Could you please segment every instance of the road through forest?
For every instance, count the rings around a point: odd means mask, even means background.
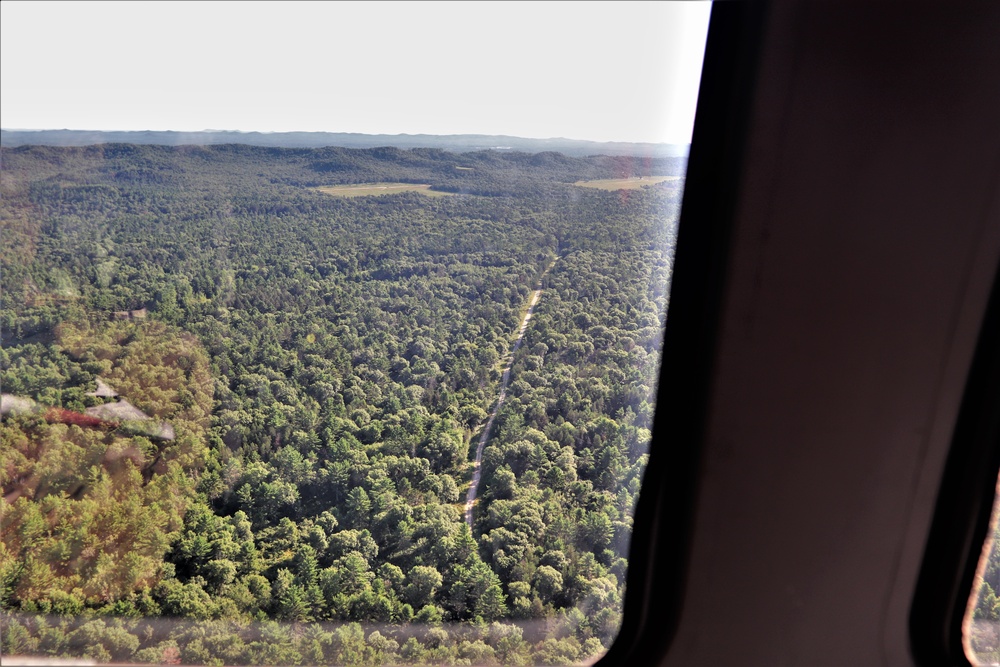
[[[517,337],[510,352],[508,361],[502,375],[500,390],[497,401],[482,432],[477,445],[473,474],[465,505],[465,520],[471,529],[473,520],[473,508],[481,478],[481,463],[482,455],[485,445],[489,438],[495,419],[503,405],[506,395],[515,354],[521,344],[534,308],[540,299],[542,291],[542,281],[557,259],[557,257],[543,272],[529,301],[527,309],[520,325]]]

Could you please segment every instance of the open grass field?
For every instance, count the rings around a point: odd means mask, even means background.
[[[574,183],[575,186],[594,188],[612,191],[624,189],[636,189],[664,182],[674,182],[682,180],[681,176],[650,176],[646,177],[635,177],[615,179],[605,179],[586,181],[579,181]]]
[[[405,192],[417,192],[429,196],[447,196],[451,193],[430,190],[431,185],[425,184],[395,183],[374,183],[372,184],[358,184],[327,186],[322,186],[315,189],[329,195],[339,197],[350,197],[384,195]]]

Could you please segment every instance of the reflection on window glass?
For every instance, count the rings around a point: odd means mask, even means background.
[[[591,663],[607,650],[620,627],[632,518],[647,457],[687,149],[684,142],[595,134],[596,141],[518,138],[512,134],[373,138],[311,134],[17,132],[4,128],[2,159],[0,500],[0,647],[5,663],[38,659],[165,664],[510,665]],[[623,128],[644,115],[619,99],[611,108]],[[691,38],[702,49],[708,11],[700,7]],[[618,67],[644,68],[644,60],[609,50]],[[75,126],[21,115],[19,126]],[[559,63],[571,41],[548,49]],[[500,89],[488,94],[512,118]],[[646,5],[607,11],[664,12]],[[607,21],[586,28],[607,39]],[[4,89],[14,119],[17,91]],[[696,82],[700,50],[687,75]],[[437,82],[423,79],[432,100]],[[392,113],[408,113],[402,98]]]
[[[966,615],[964,636],[967,656],[972,664],[985,665],[994,665],[1000,663],[1000,529],[997,524],[1000,519],[1000,493],[994,504],[988,537],[984,545]]]

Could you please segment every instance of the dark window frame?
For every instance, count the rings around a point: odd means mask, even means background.
[[[950,449],[941,482],[909,618],[911,646],[917,665],[972,665],[964,650],[963,625],[983,545],[988,536],[1000,466],[1000,269],[996,275],[968,377]]]
[[[622,627],[608,653],[597,663],[600,667],[653,665],[664,661],[676,633],[684,603],[685,574],[689,557],[708,402],[735,206],[739,195],[741,162],[745,149],[759,54],[765,38],[767,3],[719,2],[712,9],[679,231],[649,461],[636,511]],[[988,532],[1000,464],[1000,274],[998,270],[980,332],[943,474],[910,610],[908,635],[916,665],[971,664],[964,651],[962,627],[981,549]]]
[[[698,446],[703,436],[729,251],[731,224],[739,194],[741,157],[744,151],[757,62],[765,16],[763,3],[717,2],[712,7],[681,211],[649,459],[635,513],[622,623],[618,636],[597,666],[656,664],[665,655],[676,632],[682,607],[701,453]]]

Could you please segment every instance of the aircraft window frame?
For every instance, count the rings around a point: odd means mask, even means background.
[[[973,665],[966,651],[965,622],[981,553],[989,532],[1000,469],[1000,364],[1000,269],[995,278],[966,385],[936,504],[932,523],[910,614],[910,633],[912,650],[917,665],[942,664]]]
[[[623,624],[615,642],[597,666],[659,664],[667,655],[678,626],[684,593],[684,578],[700,461],[697,444],[703,432],[707,393],[733,207],[739,194],[737,171],[743,154],[746,126],[767,10],[763,3],[715,3],[710,25],[680,225],[664,347],[650,460],[636,512]],[[997,273],[966,386],[909,615],[909,635],[913,658],[918,665],[954,664],[971,666],[964,644],[963,625],[982,546],[988,532],[1000,468],[1000,305],[1000,272]],[[655,427],[669,422],[669,434]],[[670,441],[686,443],[684,447],[670,447]]]
[[[679,622],[701,456],[698,445],[704,433],[712,360],[717,338],[733,214],[739,194],[739,167],[744,150],[754,82],[766,12],[761,3],[715,3],[712,9],[680,219],[668,315],[665,330],[650,455],[635,515],[622,624],[615,641],[596,666],[658,664],[668,650]]]

